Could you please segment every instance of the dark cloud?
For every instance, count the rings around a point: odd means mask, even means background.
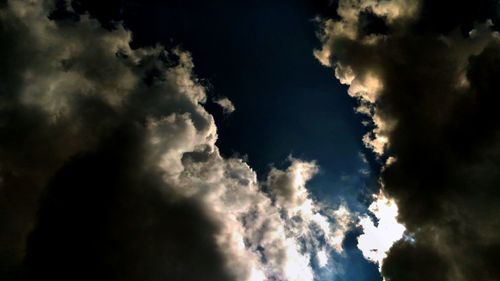
[[[385,22],[385,19],[376,15],[370,11],[362,11],[359,15],[359,22],[358,29],[359,27],[358,33],[366,36],[372,34],[386,34],[388,31],[388,27]]]
[[[128,46],[129,34],[118,26],[114,32],[105,31],[97,23],[87,19],[49,21],[50,2],[12,1],[0,10],[1,61],[0,118],[0,280],[83,280],[96,279],[119,280],[231,280],[235,277],[226,270],[226,260],[213,238],[220,230],[196,199],[181,198],[164,179],[165,171],[158,168],[152,158],[149,144],[152,132],[147,124],[176,112],[191,114],[194,130],[206,131],[211,124],[199,107],[196,95],[196,83],[191,76],[188,57],[182,51],[172,51],[168,56],[162,48],[133,51]],[[145,85],[140,82],[154,69],[162,73]],[[164,144],[173,149],[168,140]],[[162,133],[172,128],[167,126]]]
[[[223,269],[224,258],[217,248],[212,236],[218,231],[217,225],[204,215],[199,203],[192,200],[181,199],[160,189],[164,185],[160,171],[144,169],[141,149],[144,133],[141,128],[132,128],[125,126],[118,129],[98,147],[96,151],[74,157],[58,171],[50,181],[45,191],[39,212],[36,226],[29,238],[27,252],[22,269],[22,280],[87,280],[92,279],[115,280],[231,280],[231,276]]]
[[[315,164],[294,159],[289,169],[272,171],[293,181],[284,181],[280,187],[291,191],[292,204],[279,205],[271,194],[262,192],[256,174],[241,158],[222,158],[217,147],[217,129],[213,118],[202,105],[207,101],[206,90],[193,73],[193,62],[189,53],[178,48],[166,49],[160,46],[131,49],[132,34],[123,25],[104,20],[100,22],[82,11],[77,2],[16,0],[9,2],[0,9],[0,61],[0,274],[0,280],[83,280],[96,279],[119,280],[290,280],[313,281],[314,274],[311,262],[320,252],[324,264],[329,262],[329,252],[342,250],[340,244],[350,217],[349,211],[344,207],[323,216],[324,211],[310,196],[305,186],[318,168]],[[229,99],[220,96],[218,102],[228,113],[236,109]],[[282,214],[293,214],[293,221]],[[303,248],[302,240],[312,245]]]
[[[457,1],[446,0],[442,1],[421,1],[421,10],[419,15],[419,19],[415,26],[415,30],[418,32],[437,33],[448,33],[454,30],[458,29],[466,35],[472,29],[474,24],[478,22],[483,22],[489,19],[497,26],[499,18],[498,1],[494,0],[485,0],[473,2],[462,0]]]
[[[390,265],[395,263],[399,267],[389,266],[385,266],[382,271],[384,277],[388,280],[406,280],[410,281],[425,280],[434,281],[447,280],[448,276],[449,266],[446,262],[434,249],[430,248],[426,245],[413,245],[403,242],[397,242],[394,246],[385,262]]]
[[[399,207],[399,218],[415,236],[417,243],[403,242],[395,244],[384,263],[382,271],[387,280],[499,280],[500,276],[493,266],[494,259],[489,253],[497,249],[500,238],[500,214],[499,201],[500,137],[498,123],[498,88],[500,45],[499,34],[495,32],[499,8],[498,1],[457,2],[453,1],[360,1],[340,1],[339,12],[344,21],[325,21],[322,37],[325,46],[315,54],[325,65],[334,65],[338,79],[350,85],[350,94],[359,98],[364,106],[372,107],[372,116],[377,129],[364,141],[386,157],[393,157],[383,169],[381,177],[385,192],[396,199]],[[388,25],[387,34],[375,35],[362,32],[365,21],[363,14],[367,11],[375,13]]]

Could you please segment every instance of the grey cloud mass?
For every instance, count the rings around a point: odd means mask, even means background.
[[[498,31],[499,1],[367,1],[340,0],[338,6],[339,19],[322,19],[319,36],[323,43],[323,47],[314,54],[322,64],[333,67],[337,78],[343,83],[349,85],[349,94],[361,100],[358,111],[370,116],[374,130],[363,139],[382,159],[388,159],[380,175],[384,192],[395,199],[399,207],[399,219],[414,236],[415,240],[397,242],[390,251],[382,267],[383,278],[390,281],[413,280],[464,280],[485,281],[500,280],[500,274],[497,255],[500,248],[500,134],[498,108],[499,100],[498,79],[500,75],[500,36]]]
[[[272,280],[313,280],[312,262],[321,257],[323,265],[330,251],[342,252],[341,243],[351,215],[345,207],[335,210],[324,209],[311,198],[304,186],[319,168],[315,163],[291,158],[288,170],[273,169],[265,185],[274,192],[265,193],[253,170],[240,158],[222,158],[216,145],[217,131],[213,117],[202,107],[207,98],[204,88],[193,73],[193,63],[189,53],[180,49],[167,50],[162,47],[130,49],[132,34],[118,23],[109,31],[87,15],[73,14],[72,19],[52,20],[49,16],[54,8],[53,1],[14,0],[0,6],[0,176],[0,280],[7,280]],[[226,100],[220,104],[228,111],[234,110],[230,101]],[[290,224],[292,219],[303,223]],[[66,12],[72,13],[69,4]]]

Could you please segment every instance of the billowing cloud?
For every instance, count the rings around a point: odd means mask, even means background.
[[[394,199],[398,207],[398,218],[413,235],[413,239],[396,243],[388,253],[381,269],[386,280],[499,280],[500,276],[494,255],[500,244],[499,193],[500,143],[498,121],[498,94],[497,79],[500,73],[500,37],[498,33],[498,1],[401,1],[359,1],[339,0],[338,19],[320,19],[321,27],[319,34],[324,46],[314,54],[323,65],[333,67],[340,82],[349,85],[349,94],[361,101],[358,111],[367,114],[374,128],[362,141],[387,163],[380,172],[384,195]],[[375,257],[368,255],[370,259],[379,261],[383,256]]]
[[[316,163],[290,159],[290,166],[284,170],[272,169],[265,184],[258,183],[256,174],[241,158],[222,158],[216,145],[217,131],[213,117],[202,107],[207,98],[205,90],[193,73],[193,63],[189,53],[179,49],[167,50],[161,47],[130,49],[131,33],[118,23],[111,32],[87,15],[75,15],[68,6],[66,12],[73,15],[70,19],[52,20],[48,17],[55,6],[52,1],[16,0],[0,5],[0,66],[0,272],[1,280],[86,280],[97,279],[122,280],[314,280],[312,262],[327,265],[331,251],[340,252],[343,236],[350,223],[350,213],[344,205],[333,211],[313,200],[305,185],[319,169]],[[232,104],[227,100],[219,103],[230,112]]]

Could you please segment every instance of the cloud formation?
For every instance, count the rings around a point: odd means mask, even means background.
[[[500,243],[499,194],[500,143],[498,121],[498,89],[497,82],[500,72],[500,37],[498,31],[499,1],[403,1],[340,0],[338,6],[338,19],[321,19],[320,38],[324,46],[314,53],[321,64],[334,68],[336,77],[343,83],[349,85],[349,94],[360,101],[359,111],[370,117],[374,129],[362,140],[384,161],[388,159],[381,173],[384,194],[395,200],[399,208],[399,219],[415,237],[415,241],[400,241],[393,246],[383,264],[382,272],[386,280],[500,280],[500,275],[494,253],[498,251]]]
[[[207,98],[204,88],[193,74],[193,63],[189,53],[180,49],[166,50],[162,47],[130,49],[132,34],[119,24],[109,31],[87,15],[77,15],[68,4],[64,11],[73,16],[57,20],[50,19],[55,2],[19,0],[0,5],[0,117],[0,280],[85,280],[96,279],[119,280],[314,280],[312,264],[327,265],[331,251],[342,252],[341,242],[350,222],[350,214],[345,205],[336,210],[325,208],[313,200],[305,185],[319,169],[316,163],[291,158],[289,167],[283,170],[273,168],[264,184],[258,183],[256,174],[241,158],[222,158],[216,145],[217,131],[213,117],[202,107]],[[229,100],[218,102],[228,111],[235,110]]]
[[[215,103],[222,107],[224,113],[229,114],[235,111],[236,109],[233,103],[226,97],[222,97],[224,98],[219,98],[214,100]]]

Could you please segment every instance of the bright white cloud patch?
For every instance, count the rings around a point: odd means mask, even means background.
[[[378,194],[374,196],[374,201],[369,207],[369,211],[375,216],[378,221],[374,224],[373,219],[366,215],[360,218],[359,224],[363,230],[363,234],[358,237],[358,247],[362,252],[365,258],[377,264],[381,267],[384,259],[387,255],[387,253],[394,243],[402,238],[405,231],[405,227],[397,221],[398,212],[398,208],[394,200],[387,198],[382,191]]]
[[[322,251],[318,251],[317,255],[318,263],[320,267],[325,267],[328,263],[328,258],[329,260],[328,253],[324,250],[320,250]]]

